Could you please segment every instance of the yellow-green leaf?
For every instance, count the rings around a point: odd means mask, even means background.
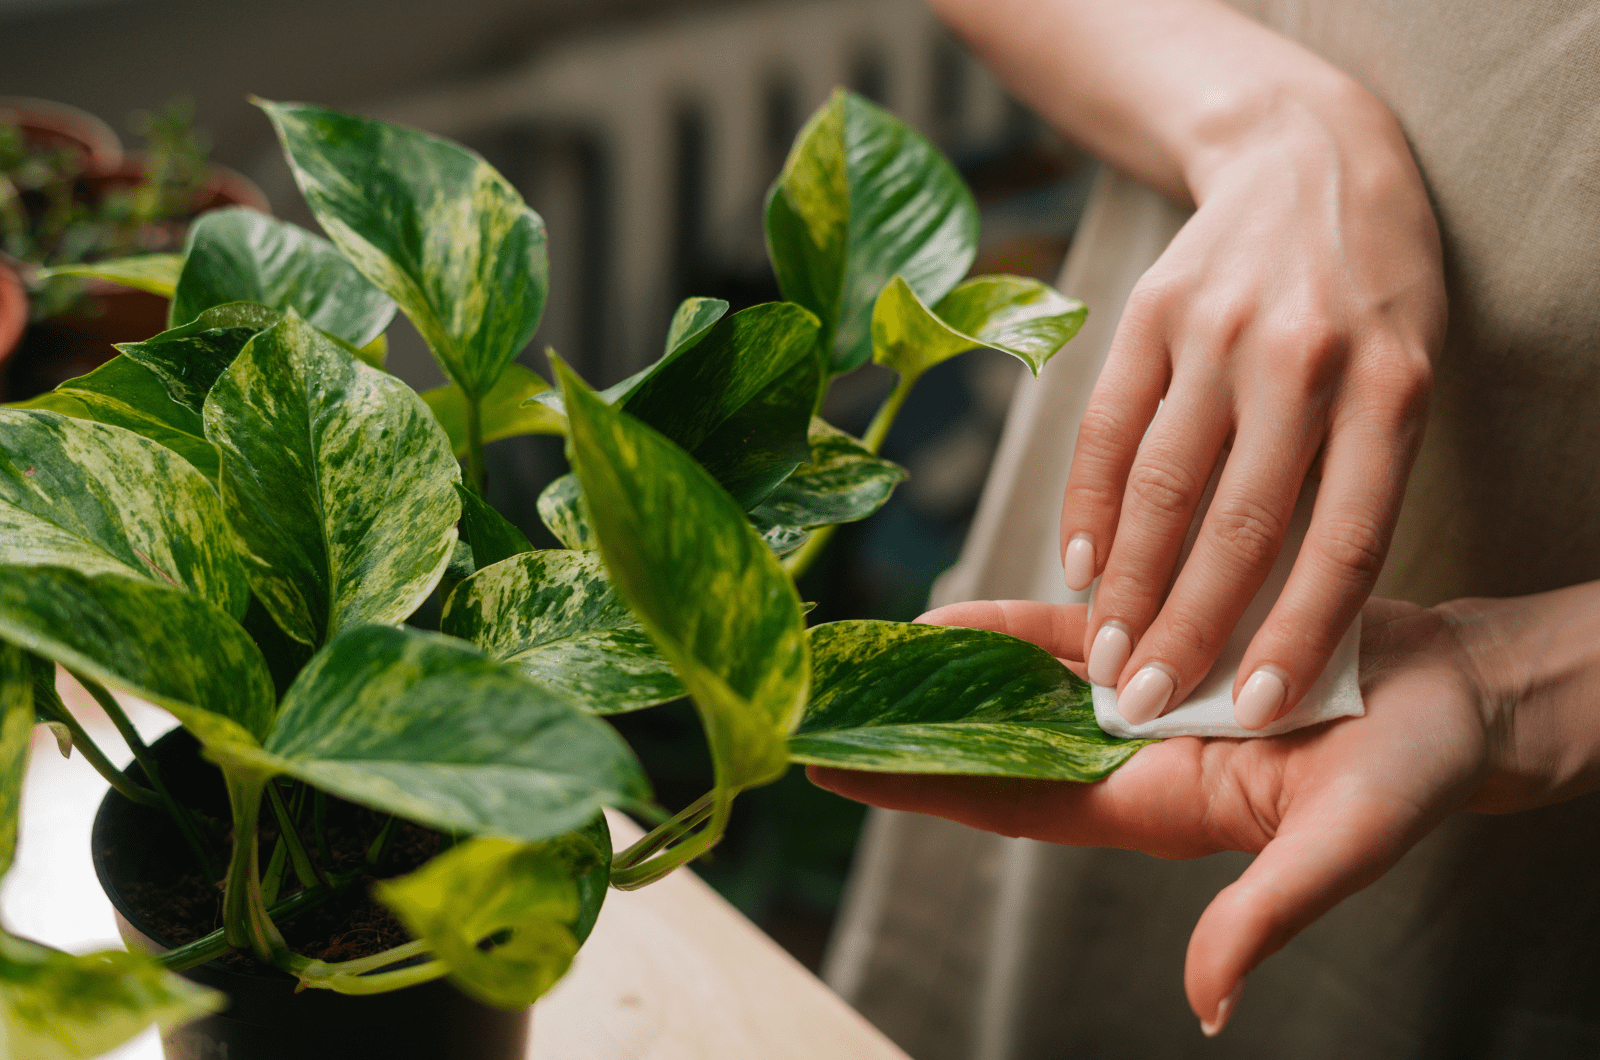
[[[16,644],[0,639],[0,879],[9,870],[14,856],[20,813],[21,794],[33,726],[36,720],[34,701],[35,672],[28,655]]]
[[[534,396],[550,390],[549,384],[535,372],[514,362],[507,365],[499,379],[482,399],[480,408],[481,426],[485,443],[531,433],[561,435],[565,429],[565,421],[560,412],[531,400]],[[421,392],[421,396],[449,438],[457,459],[466,457],[468,450],[465,393],[454,383]]]
[[[873,359],[911,379],[938,363],[975,347],[988,347],[1009,353],[1023,361],[1036,376],[1045,364],[1080,328],[1088,312],[1082,302],[1064,297],[1048,285],[1027,277],[999,275],[978,277],[961,284],[930,310],[900,275],[883,288],[872,315]]]
[[[131,257],[79,264],[64,265],[38,271],[36,275],[39,279],[58,277],[76,277],[102,280],[148,292],[170,300],[173,296],[184,261],[183,254],[145,254]]]

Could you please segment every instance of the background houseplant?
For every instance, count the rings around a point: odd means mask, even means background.
[[[1117,767],[1139,744],[1108,739],[1094,725],[1085,686],[1042,650],[998,634],[873,621],[806,626],[792,578],[824,548],[832,526],[871,514],[905,474],[874,454],[916,380],[930,365],[980,344],[1011,351],[1037,370],[1078,328],[1084,309],[1036,281],[1003,276],[962,280],[976,248],[976,212],[957,175],[929,144],[877,107],[840,92],[804,128],[767,206],[768,248],[787,300],[726,315],[726,303],[692,298],[680,307],[656,364],[597,394],[552,356],[559,390],[511,361],[535,330],[545,297],[544,227],[503,179],[474,154],[414,131],[296,104],[266,104],[309,204],[333,242],[247,210],[212,213],[194,225],[182,261],[134,257],[87,271],[170,294],[170,329],[20,408],[0,410],[0,679],[0,820],[11,828],[28,729],[39,719],[62,727],[124,796],[169,813],[198,864],[226,862],[222,929],[156,958],[65,956],[1,935],[0,1028],[38,1055],[93,1055],[151,1018],[181,1018],[216,1002],[164,975],[241,949],[317,988],[366,995],[444,978],[493,1005],[527,1005],[564,972],[610,884],[642,887],[715,845],[739,791],[775,780],[793,760],[857,768],[1091,779]],[[330,962],[294,951],[278,923],[361,880],[319,860],[319,808],[330,794],[379,811],[368,850],[379,859],[391,816],[444,832],[448,850],[377,891],[414,938],[380,953]],[[55,662],[75,672],[118,719],[110,685],[164,706],[198,740],[226,783],[232,838],[166,792],[134,737],[149,788],[115,771],[73,727],[52,689]],[[652,814],[638,764],[599,715],[654,706],[687,694],[700,714],[717,773],[714,789],[613,858],[596,811],[610,805]],[[482,499],[484,440],[529,431],[564,432],[574,471],[540,497],[540,514],[569,548],[538,552]],[[815,417],[829,381],[873,358],[901,379],[860,441]],[[397,304],[420,330],[452,383],[419,396],[382,371],[381,335]],[[439,634],[397,625],[434,591],[443,599]],[[269,851],[257,849],[264,818],[279,830]],[[108,1022],[92,991],[127,1018]]]

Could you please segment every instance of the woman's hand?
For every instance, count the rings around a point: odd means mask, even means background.
[[[1249,122],[1225,145],[1214,142],[1190,172],[1198,210],[1132,293],[1078,435],[1060,526],[1066,581],[1079,590],[1101,575],[1084,647],[1092,681],[1119,687],[1118,709],[1131,724],[1149,721],[1183,700],[1205,675],[1273,566],[1307,473],[1320,460],[1321,474],[1312,522],[1286,588],[1247,651],[1234,687],[1237,721],[1258,730],[1291,709],[1317,678],[1373,587],[1385,557],[1426,418],[1432,363],[1443,334],[1444,302],[1438,235],[1419,176],[1394,122],[1377,102],[1353,87],[1342,100],[1285,98]],[[1226,460],[1190,557],[1173,582],[1179,555],[1214,467]]]
[[[1593,784],[1574,763],[1594,760],[1593,750],[1572,746],[1560,777],[1550,773],[1550,756],[1513,738],[1512,712],[1529,680],[1527,671],[1494,660],[1532,656],[1511,627],[1552,611],[1541,604],[1481,602],[1430,610],[1376,599],[1364,611],[1361,685],[1368,713],[1279,737],[1247,740],[1180,738],[1145,747],[1112,776],[1096,784],[861,773],[812,767],[812,780],[847,797],[890,808],[931,814],[999,833],[1067,844],[1138,849],[1164,858],[1190,858],[1230,849],[1260,854],[1238,880],[1218,894],[1202,916],[1190,940],[1185,978],[1188,1000],[1208,1034],[1221,1029],[1250,970],[1342,899],[1373,882],[1448,814],[1463,807],[1496,811],[1541,804]],[[923,620],[1001,630],[1033,641],[1070,660],[1082,644],[1083,608],[1020,602],[987,602],[942,607]],[[1593,590],[1575,606],[1592,627],[1600,602]],[[1599,671],[1558,660],[1555,669],[1570,674]],[[1575,635],[1571,649],[1589,658],[1596,650]],[[1541,739],[1569,743],[1557,723]],[[1503,612],[1522,606],[1508,621]]]

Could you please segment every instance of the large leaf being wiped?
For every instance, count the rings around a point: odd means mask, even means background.
[[[392,300],[362,275],[334,246],[300,227],[246,208],[212,211],[201,216],[190,229],[188,251],[170,309],[170,323],[174,327],[194,321],[205,310],[228,303],[255,302],[280,310],[292,309],[315,326],[360,348],[375,339],[388,325],[396,309]]]
[[[597,553],[553,550],[526,553],[481,569],[454,590],[440,618],[441,631],[470,641],[534,679],[567,694],[576,704],[596,713],[613,713],[661,704],[686,694],[681,683],[622,600],[614,592]]]
[[[361,362],[293,314],[253,339],[213,387],[204,410],[207,435],[222,453],[221,487],[228,518],[249,552],[247,567],[252,589],[285,632],[305,644],[320,644],[341,629],[368,622],[397,622],[411,613],[442,576],[456,539],[458,468],[446,438],[421,400],[400,381]]]
[[[279,718],[266,747],[271,766],[345,798],[441,828],[533,841],[581,828],[604,806],[631,805],[649,796],[634,755],[606,723],[583,712],[557,692],[530,681],[458,639],[401,628],[366,625],[343,633],[314,658],[284,697]]]
[[[687,453],[645,425],[606,404],[557,361],[568,415],[570,456],[585,497],[591,529],[612,582],[690,691],[706,729],[723,806],[734,791],[776,779],[788,763],[783,739],[798,721],[809,683],[810,662],[798,596],[778,562],[732,500]]]
[[[197,470],[175,453],[128,430],[41,411],[0,408],[0,563],[63,566],[89,574],[116,572],[192,591],[237,617],[243,615],[248,599],[243,567],[215,491]]]
[[[55,950],[0,932],[0,1056],[22,1060],[90,1060],[124,1043],[154,1023],[167,1030],[223,1007],[226,998],[169,972],[144,956],[117,950],[78,956]]]
[[[308,204],[330,238],[368,279],[393,298],[417,327],[451,380],[472,398],[483,397],[533,335],[545,305],[548,270],[543,223],[505,179],[477,155],[453,143],[407,128],[301,104],[261,102],[277,131]]]
[[[894,116],[855,94],[838,90],[804,127],[768,200],[766,215],[767,248],[785,298],[810,308],[821,319],[833,372],[849,371],[866,361],[871,352],[869,326],[874,299],[893,275],[903,275],[920,297],[932,303],[942,297],[965,275],[976,254],[979,229],[978,209],[960,176],[936,148]]]
[[[1113,771],[1148,741],[1118,739],[1105,734],[1095,723],[1089,686],[1042,648],[1003,634],[983,630],[875,621],[847,621],[816,626],[810,632],[814,663],[812,695],[803,722],[789,743],[794,760],[849,769],[903,773],[970,774],[1078,781],[1098,780]]]
[[[1088,313],[1082,302],[1064,297],[1053,288],[1032,278],[999,275],[978,277],[963,283],[929,310],[903,278],[896,276],[880,295],[872,315],[873,359],[909,378],[916,378],[933,365],[980,345],[1007,352],[1023,361],[1034,375],[1079,330]]]

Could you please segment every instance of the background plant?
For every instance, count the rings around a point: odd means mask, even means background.
[[[171,297],[170,330],[0,417],[0,639],[6,642],[3,821],[13,823],[24,741],[34,720],[56,723],[121,792],[172,814],[201,865],[226,878],[223,929],[155,960],[180,970],[239,947],[321,989],[370,994],[445,976],[491,1004],[527,1005],[561,975],[598,913],[606,886],[642,887],[708,850],[721,838],[738,792],[774,781],[794,760],[870,769],[1096,779],[1139,746],[1098,732],[1084,685],[1044,651],[999,634],[879,622],[807,623],[793,580],[824,548],[835,525],[871,515],[906,475],[876,453],[917,378],[934,364],[978,345],[1009,351],[1037,371],[1080,326],[1085,309],[1033,279],[966,275],[977,246],[977,211],[954,169],[915,132],[866,101],[841,91],[804,128],[767,205],[768,248],[786,300],[730,314],[719,300],[690,299],[677,309],[657,363],[597,392],[551,355],[557,387],[511,361],[536,330],[548,282],[543,224],[504,179],[475,154],[419,132],[300,104],[263,103],[326,239],[247,210],[210,213],[193,225],[184,256],[121,259],[84,272],[137,282]],[[414,939],[382,954],[329,964],[291,951],[276,925],[354,881],[320,871],[300,839],[328,794],[443,831],[452,844],[430,864],[378,889]],[[85,740],[54,694],[54,663],[70,669],[118,720],[115,687],[171,711],[222,771],[233,807],[231,847],[165,791],[130,726],[120,725],[152,783],[137,786]],[[602,717],[687,697],[699,713],[716,772],[712,790],[615,857],[599,810],[610,805],[660,819],[636,760]],[[565,434],[573,471],[539,497],[540,515],[567,548],[538,551],[482,499],[485,440],[533,431]],[[50,1019],[81,995],[0,964],[2,1033],[55,1038],[63,1056],[103,1050],[112,1031]],[[900,380],[861,440],[817,417],[831,380],[872,358]],[[419,396],[382,370],[382,334],[397,306],[418,326],[451,383]],[[189,1014],[208,1001],[127,957],[177,1002],[125,1001],[139,1018]],[[444,599],[437,634],[399,624],[433,591]],[[264,868],[254,841],[264,811],[279,819],[281,839]]]

